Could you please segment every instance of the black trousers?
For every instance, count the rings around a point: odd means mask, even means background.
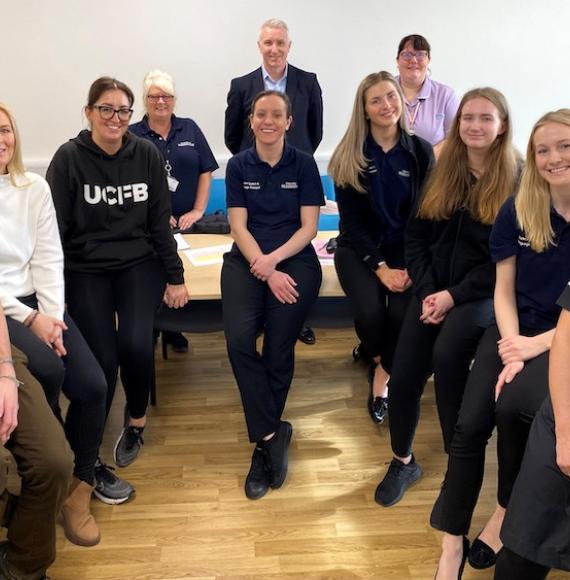
[[[106,377],[107,389],[106,411],[108,415],[114,395],[119,366],[125,391],[129,415],[134,418],[142,418],[146,413],[151,381],[154,370],[153,355],[153,329],[155,313],[161,301],[165,287],[165,273],[158,259],[151,259],[126,269],[102,274],[88,274],[66,271],[66,296],[69,312],[73,317],[102,368]]]
[[[544,580],[547,576],[550,568],[541,565],[524,558],[504,547],[501,551],[497,559],[494,576],[494,580]]]
[[[343,290],[351,303],[356,333],[367,353],[374,357],[379,356],[383,367],[391,374],[394,353],[399,333],[411,295],[410,291],[399,293],[390,292],[351,247],[339,246],[335,252],[334,262],[338,277]],[[403,268],[403,246],[387,247],[385,251],[387,264],[391,267]]]
[[[58,400],[62,391],[69,400],[69,405],[64,424],[66,436],[75,457],[74,476],[92,485],[94,474],[94,468],[104,429],[107,386],[102,370],[72,318],[68,314],[64,314],[64,320],[69,329],[63,333],[63,341],[68,354],[62,358],[58,357],[53,350],[36,336],[31,329],[7,316],[7,322],[11,343],[28,357],[28,370],[42,386],[49,405],[59,419],[62,419]],[[34,295],[19,299],[33,308],[37,308],[37,301]]]
[[[446,453],[450,446],[472,360],[484,331],[493,321],[493,305],[490,299],[465,303],[451,309],[440,325],[425,324],[419,320],[422,308],[420,300],[414,296],[411,300],[400,333],[395,354],[393,368],[389,383],[390,430],[392,450],[396,456],[405,457],[411,454],[413,441],[420,414],[420,402],[426,381],[433,371],[437,407]]]
[[[277,430],[284,409],[294,370],[294,350],[299,332],[310,309],[318,295],[322,277],[320,265],[314,253],[290,258],[279,265],[279,270],[286,272],[295,280],[299,297],[295,304],[282,304],[273,295],[267,283],[259,281],[251,274],[247,261],[239,254],[229,253],[224,256],[224,262],[221,275],[221,285],[224,327],[229,358],[241,395],[250,441],[254,442]],[[262,331],[264,334],[262,353],[257,352],[256,339]]]
[[[510,384],[505,386],[496,404],[494,398],[494,390],[497,379],[503,367],[498,351],[497,342],[500,338],[497,326],[493,325],[485,333],[477,351],[473,368],[468,379],[457,423],[450,447],[447,471],[443,485],[432,512],[430,522],[437,529],[456,535],[467,534],[483,480],[486,446],[492,434],[496,421],[498,429],[497,449],[499,466],[498,480],[498,502],[503,508],[507,506],[514,483],[518,474],[532,420],[548,393],[548,352],[526,362],[523,369]]]

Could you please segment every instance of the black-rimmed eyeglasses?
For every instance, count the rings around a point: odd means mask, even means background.
[[[92,108],[97,109],[100,116],[103,120],[109,120],[113,118],[116,113],[120,121],[129,121],[133,113],[133,109],[127,108],[114,109],[113,107],[106,105],[93,105]]]
[[[170,102],[170,101],[175,98],[171,95],[147,95],[147,99],[152,102],[156,103],[157,102],[161,99],[165,102]]]

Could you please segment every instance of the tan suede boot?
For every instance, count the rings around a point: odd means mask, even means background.
[[[86,483],[74,477],[71,487],[70,494],[62,507],[63,524],[66,536],[69,541],[77,545],[84,546],[93,546],[99,543],[101,537],[99,529],[93,516],[90,512],[90,503],[93,487]]]

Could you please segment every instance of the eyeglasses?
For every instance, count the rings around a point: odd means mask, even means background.
[[[111,120],[116,113],[120,121],[129,121],[133,113],[133,109],[126,108],[114,109],[113,107],[106,105],[93,105],[92,108],[98,110],[100,117],[104,120]]]
[[[425,61],[428,57],[427,51],[414,51],[416,52],[408,51],[402,51],[399,56],[405,61],[410,61],[414,58],[416,58],[417,62],[421,62]]]
[[[147,95],[147,99],[152,102],[156,103],[157,102],[161,99],[165,102],[170,102],[173,98],[174,100],[174,96],[170,95]]]

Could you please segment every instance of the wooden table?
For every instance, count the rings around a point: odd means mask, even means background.
[[[185,272],[185,281],[188,286],[192,300],[216,300],[221,298],[220,282],[221,264],[194,267],[183,252],[180,252]],[[331,259],[331,265],[322,265],[323,279],[319,295],[321,297],[342,297],[344,294],[338,280],[334,266]],[[227,244],[232,242],[232,238],[228,235],[204,234],[188,234],[183,236],[192,249],[203,248]],[[317,239],[325,241],[338,235],[338,231],[322,231],[317,233]]]

